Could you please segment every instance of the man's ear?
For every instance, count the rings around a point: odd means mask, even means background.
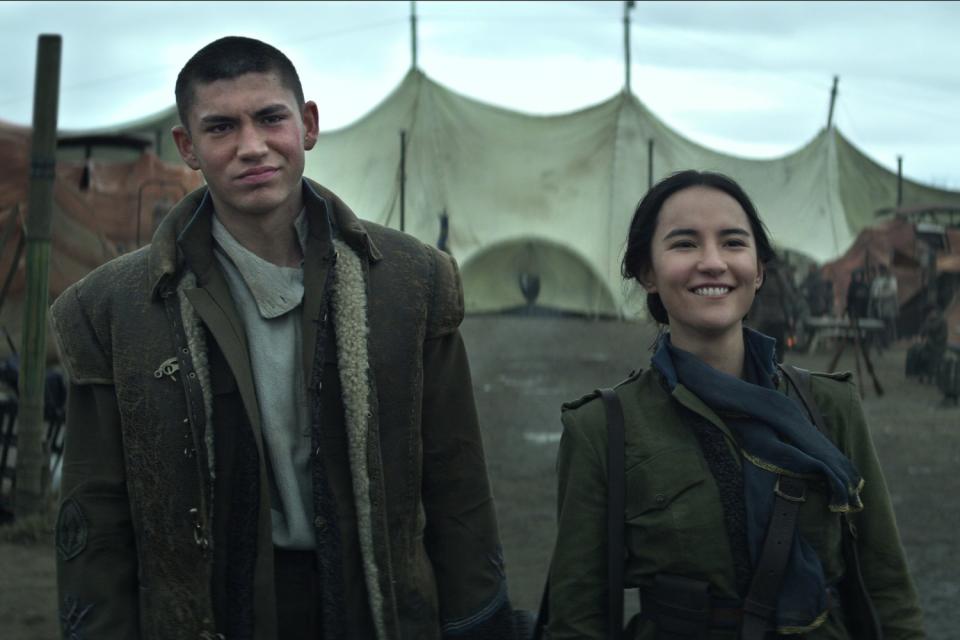
[[[307,101],[304,105],[302,115],[302,119],[304,127],[304,150],[311,150],[315,145],[318,138],[318,109],[317,104],[313,101]]]
[[[171,132],[178,150],[185,163],[191,168],[195,170],[200,170],[200,165],[194,152],[191,135],[183,125],[177,125],[172,128]]]

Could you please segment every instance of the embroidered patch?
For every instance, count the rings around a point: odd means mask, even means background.
[[[86,520],[78,502],[72,498],[65,501],[61,507],[56,526],[56,545],[58,556],[63,560],[69,560],[79,555],[86,548],[88,532]]]
[[[82,627],[82,623],[93,607],[93,605],[82,606],[78,599],[73,596],[67,595],[64,599],[60,614],[60,619],[63,637],[66,640],[83,640]]]

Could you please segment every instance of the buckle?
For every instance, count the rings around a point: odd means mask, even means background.
[[[779,475],[774,488],[774,493],[778,496],[788,501],[793,502],[802,503],[806,501],[805,494],[805,490],[806,486],[805,482],[801,479],[783,475]]]

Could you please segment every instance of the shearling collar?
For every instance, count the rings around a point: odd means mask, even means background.
[[[214,265],[212,242],[212,200],[205,186],[187,195],[164,217],[153,237],[149,257],[149,269],[153,296],[160,296],[173,291],[181,270],[187,261],[184,254],[185,243],[190,254],[190,267],[203,282],[206,271]],[[349,207],[335,194],[312,180],[303,178],[303,196],[310,234],[326,239],[339,238],[370,263],[377,263],[383,257],[361,222]]]

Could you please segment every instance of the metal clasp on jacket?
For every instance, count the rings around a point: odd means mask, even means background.
[[[190,513],[193,517],[194,522],[193,533],[195,541],[198,547],[200,547],[202,553],[205,553],[209,547],[209,541],[200,520],[199,510],[196,508],[191,508]]]
[[[177,381],[175,375],[180,369],[177,357],[171,357],[160,364],[156,371],[154,373],[155,378],[160,379],[165,375],[170,376],[173,381]]]

